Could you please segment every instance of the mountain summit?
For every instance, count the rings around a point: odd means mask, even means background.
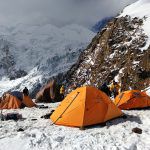
[[[66,81],[67,86],[70,87],[74,84],[78,86],[79,85],[90,85],[98,87],[102,85],[105,81],[109,82],[113,79],[122,83],[122,90],[133,89],[138,89],[142,90],[149,86],[150,76],[150,28],[149,30],[150,22],[150,10],[149,12],[150,4],[150,0],[141,0],[125,8],[123,12],[117,17],[113,19],[94,37],[92,41],[86,49],[86,50],[82,52],[79,58],[77,63],[68,71]]]

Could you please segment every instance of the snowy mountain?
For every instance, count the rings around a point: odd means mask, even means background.
[[[150,31],[149,27],[150,23],[150,9],[149,11],[150,5],[150,1],[148,0],[140,0],[135,3],[125,8],[122,14],[120,15],[122,16],[124,16],[128,15],[132,17],[133,18],[137,17],[143,19],[144,21],[142,26],[142,30],[143,29],[145,34],[149,37],[147,43],[146,47],[142,48],[145,49],[147,49],[150,44]]]
[[[113,64],[120,58],[124,58],[124,55],[129,55],[130,52],[124,51],[120,56],[120,49],[127,49],[130,47],[130,43],[136,43],[132,45],[132,49],[139,45],[141,51],[137,50],[140,57],[134,61],[134,66],[138,66],[138,63],[148,59],[148,54],[143,52],[149,47],[149,32],[148,28],[149,22],[149,9],[148,11],[149,2],[144,0],[133,4],[125,9],[121,15],[109,23],[107,25],[102,31],[98,33],[86,50],[82,52],[83,50],[95,35],[92,31],[85,27],[75,24],[71,24],[59,27],[53,25],[48,23],[44,24],[20,24],[4,26],[0,25],[0,96],[4,92],[10,90],[22,90],[26,85],[32,94],[36,93],[51,77],[56,76],[63,81],[65,76],[68,86],[74,82],[78,82],[80,84],[90,84],[98,86],[109,76],[111,78],[117,78],[119,73],[126,67],[123,65],[127,64],[127,60],[122,66],[121,64],[122,60],[120,60],[119,64]],[[123,32],[127,29],[124,29],[124,25],[119,24],[119,20],[123,23],[128,22],[132,22],[134,28],[128,29],[126,33],[129,37],[124,37]],[[96,30],[103,25],[106,20],[105,19],[96,24],[93,28]],[[144,73],[140,69],[142,68],[137,68],[134,74],[139,70],[139,76]],[[126,43],[122,43],[119,39],[119,37],[127,39]],[[95,78],[92,82],[88,79],[92,76]],[[97,59],[98,55],[104,55],[104,57]],[[103,51],[97,54],[98,49],[103,49]],[[139,27],[138,23],[142,21],[143,22]],[[99,67],[91,72],[91,68],[96,68]],[[144,74],[147,79],[147,70]],[[133,34],[133,38],[127,34]],[[135,28],[139,28],[137,33]],[[140,37],[140,42],[136,40]],[[128,18],[126,15],[132,16]],[[117,69],[113,66],[117,65]],[[63,74],[67,71],[67,75]],[[135,16],[139,17],[136,20]],[[77,64],[73,65],[78,60]],[[115,52],[117,56],[114,57]],[[134,22],[131,21],[135,18]],[[72,65],[74,66],[69,70]],[[92,74],[94,75],[85,75],[88,74]],[[132,33],[136,31],[136,34]],[[109,54],[111,58],[108,58]],[[79,54],[80,58],[78,59]],[[137,54],[134,50],[135,54]]]
[[[0,26],[0,95],[5,91],[12,89],[23,89],[26,85],[32,93],[38,89],[52,76],[59,75],[56,77],[64,79],[65,86],[71,87],[74,83],[78,86],[85,85],[89,85],[100,86],[104,81],[113,79],[122,81],[124,90],[130,88],[146,89],[150,96],[150,32],[149,28],[150,22],[150,0],[139,0],[139,1],[125,8],[123,12],[117,17],[113,19],[94,37],[92,41],[84,51],[82,50],[95,34],[87,29],[77,25],[70,25],[62,28],[58,28],[49,24],[42,26],[38,25],[34,26],[30,26],[22,24],[12,27],[8,27]],[[42,117],[58,107],[60,103],[43,104],[49,108],[41,109],[37,107],[12,110],[4,110],[0,113],[6,115],[12,113],[18,113],[23,119],[16,121],[12,120],[0,121],[0,150],[29,150],[58,150],[62,149],[83,150],[89,150],[93,149],[100,150],[150,150],[150,114],[150,109],[123,111],[126,117],[122,118],[118,118],[106,122],[105,126],[100,124],[84,128],[86,130],[80,130],[77,128],[54,125],[50,119],[45,119]],[[77,61],[66,74],[60,74],[68,69],[77,59]],[[80,57],[77,57],[81,51]]]
[[[68,71],[66,81],[67,86],[70,87],[74,84],[77,86],[86,85],[92,85],[98,87],[102,85],[106,81],[110,82],[113,79],[122,83],[122,90],[133,89],[138,89],[143,90],[149,86],[150,82],[150,28],[149,30],[150,22],[150,0],[139,0],[139,1],[125,8],[123,12],[117,17],[111,20],[93,39],[85,51],[83,51],[78,60],[76,64],[72,66],[72,68]]]
[[[24,24],[18,24],[12,27],[8,27],[0,26],[0,54],[1,52],[0,61],[0,94],[10,89],[21,89],[25,86],[29,87],[31,91],[37,87],[41,86],[43,82],[44,83],[51,77],[57,75],[57,74],[68,70],[70,66],[76,62],[78,57],[80,53],[95,35],[96,34],[84,27],[77,25],[73,24],[69,25],[59,28],[54,26],[50,24],[42,25],[37,25],[33,26]]]

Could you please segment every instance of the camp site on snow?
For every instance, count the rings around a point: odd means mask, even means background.
[[[49,0],[45,1],[35,0],[0,0],[0,150],[104,150],[150,150],[150,0],[82,0]]]

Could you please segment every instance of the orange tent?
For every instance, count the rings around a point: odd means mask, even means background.
[[[122,115],[122,113],[120,109],[118,109],[106,94],[93,87],[80,87],[82,88],[78,88],[70,93],[61,103],[55,111],[50,117],[53,122],[58,125],[73,126],[80,127],[87,126],[91,125],[105,122],[109,120],[117,117]]]
[[[23,95],[23,101],[22,102],[25,106],[30,108],[36,106],[36,105],[29,96]]]
[[[22,100],[18,98],[10,93],[6,93],[4,94],[2,99],[0,103],[0,109],[15,109],[22,108],[22,106],[30,107],[34,107],[35,105],[31,99],[27,96],[23,95],[24,94],[20,92],[23,96],[23,99]]]
[[[121,109],[131,109],[138,108],[142,108],[150,106],[150,97],[144,92],[143,92],[136,90],[128,90],[130,91],[126,91],[119,94],[115,99],[114,103]]]
[[[60,93],[60,85],[57,84],[55,80],[52,80],[42,88],[36,95],[36,101],[34,102],[39,103],[43,102],[46,103],[54,102],[58,102],[62,101],[62,95]]]

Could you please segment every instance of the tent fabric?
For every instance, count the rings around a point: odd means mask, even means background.
[[[18,99],[16,96],[12,95],[12,93],[5,93],[0,103],[0,109],[18,109],[23,107],[21,106],[30,107],[34,107],[35,105],[32,100],[29,96],[24,96],[22,92],[22,94],[23,100]]]
[[[16,97],[20,100],[22,101],[23,99],[23,93],[18,91],[13,91],[11,92],[10,93],[10,94]]]
[[[16,97],[8,93],[6,93],[4,98],[3,99],[0,104],[0,109],[17,109],[21,107],[21,101]]]
[[[130,91],[126,91],[119,94],[115,99],[114,103],[121,109],[125,109],[130,110],[128,109],[142,108],[149,107],[150,105],[150,97],[144,92],[143,92],[136,90],[128,90]]]
[[[47,103],[56,102],[62,101],[62,98],[60,92],[60,85],[57,84],[53,81],[50,82],[41,89],[36,95],[36,103],[40,103],[43,102]]]
[[[36,105],[29,96],[25,95],[23,95],[23,101],[22,102],[25,106],[30,108],[36,106]]]
[[[80,127],[92,125],[105,122],[109,120],[117,117],[122,115],[122,113],[120,109],[118,109],[106,94],[93,87],[87,87],[89,86],[85,87],[78,88],[70,93],[61,103],[55,111],[50,117],[53,122],[58,125],[72,126],[76,127]]]

